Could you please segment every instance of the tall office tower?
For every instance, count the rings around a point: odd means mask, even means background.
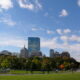
[[[53,58],[54,56],[54,49],[50,49],[50,57]]]
[[[28,50],[30,55],[32,54],[30,53],[36,52],[40,52],[40,38],[36,37],[29,37],[28,40]]]

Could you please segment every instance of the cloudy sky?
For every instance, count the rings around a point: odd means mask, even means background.
[[[72,57],[76,58],[76,60],[80,61],[80,0],[0,0],[0,51],[5,50],[7,50],[15,52],[19,52],[21,48],[22,48],[25,44],[27,48],[27,38],[30,37],[40,37],[41,39],[41,51],[48,56],[49,56],[49,49],[55,49],[53,50],[61,52],[64,51],[69,51]]]

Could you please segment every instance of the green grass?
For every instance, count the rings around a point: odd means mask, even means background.
[[[10,74],[8,73],[12,74],[31,74],[31,71],[19,70],[11,70],[11,71],[7,73]],[[42,74],[42,72],[40,71],[33,71],[33,74]],[[45,71],[45,73],[46,73],[46,72]]]
[[[1,76],[0,75],[0,80],[80,80],[80,73],[75,73],[77,72],[73,73],[63,73],[65,74],[61,73],[49,74],[41,74],[27,75],[22,75],[8,76],[3,76],[5,75]]]
[[[19,70],[11,70],[11,71],[6,74],[31,74],[31,71]],[[33,71],[33,74],[42,74],[44,72],[40,71]],[[50,70],[50,73],[55,73],[53,71],[51,72]],[[48,73],[46,70],[45,73]]]
[[[6,74],[31,74],[31,71],[19,70],[11,70],[11,71]],[[33,74],[43,74],[43,72],[41,71],[33,71]],[[72,71],[59,71],[57,72],[60,73],[67,73],[68,72],[68,73]],[[51,74],[56,73],[54,71],[50,71],[49,73]],[[48,73],[47,71],[44,72],[45,74]]]

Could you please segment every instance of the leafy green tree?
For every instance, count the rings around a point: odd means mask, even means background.
[[[32,60],[32,61],[35,65],[35,70],[40,70],[41,68],[41,60],[37,57]]]
[[[48,74],[51,69],[51,63],[49,59],[48,58],[44,58],[46,59],[43,59],[41,69],[42,67],[43,74],[45,70],[46,72],[47,70]]]
[[[1,63],[1,67],[5,69],[8,68],[10,68],[10,61],[9,63],[8,59],[4,59]]]
[[[26,59],[25,68],[26,66],[26,71],[29,70],[31,70],[31,66],[30,66],[32,62],[31,59]]]
[[[65,62],[63,63],[64,65],[65,70],[69,70],[70,68],[70,63],[69,62]]]
[[[32,74],[35,69],[36,69],[36,65],[33,61],[30,66],[30,70]]]

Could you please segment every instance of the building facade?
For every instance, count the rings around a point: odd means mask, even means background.
[[[50,49],[50,56],[51,58],[60,57],[62,55],[58,53],[60,52],[55,52],[54,49]]]
[[[66,51],[61,53],[61,57],[70,57],[70,53]]]
[[[31,55],[31,57],[35,57],[36,56],[42,58],[42,52],[32,52]]]
[[[55,52],[54,57],[54,58],[59,57],[61,57],[61,54],[59,52]]]
[[[20,57],[23,58],[28,58],[29,57],[29,53],[27,47],[26,49],[24,45],[24,49],[23,47],[20,51]]]
[[[61,53],[57,52],[56,52],[52,49],[50,49],[50,56],[51,58],[62,57],[70,57],[70,53],[65,51]]]
[[[30,55],[32,54],[30,53],[36,52],[40,52],[40,38],[36,37],[29,37],[28,40],[28,50]]]
[[[54,56],[54,49],[50,49],[50,57],[53,58]]]
[[[6,56],[11,56],[12,54],[12,53],[6,50],[4,50],[0,52],[0,56],[3,56],[1,55]]]

